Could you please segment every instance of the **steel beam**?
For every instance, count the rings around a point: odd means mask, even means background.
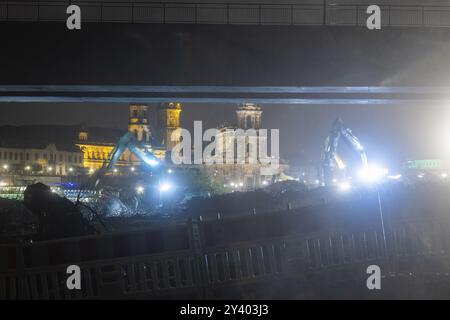
[[[446,87],[362,87],[355,86],[348,87],[331,86],[325,87],[317,86],[289,87],[207,86],[167,86],[85,85],[0,85],[0,102],[45,103],[155,103],[175,101],[184,103],[231,104],[249,102],[265,104],[362,104],[367,105],[408,104],[420,102],[448,102],[450,97],[450,89]]]

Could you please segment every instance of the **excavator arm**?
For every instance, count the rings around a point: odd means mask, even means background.
[[[344,128],[342,119],[337,118],[334,122],[330,133],[325,140],[324,148],[321,160],[322,160],[320,176],[323,185],[328,185],[334,176],[334,170],[336,166],[341,170],[345,169],[345,165],[343,161],[338,155],[337,151],[341,137],[347,145],[359,155],[363,167],[367,165],[367,157],[364,148],[359,140],[352,132],[349,128]]]
[[[116,165],[120,158],[127,149],[133,154],[138,157],[141,161],[148,165],[152,167],[158,166],[161,162],[151,151],[147,150],[144,151],[139,148],[137,143],[133,135],[128,132],[120,138],[113,151],[111,155],[111,159],[103,164],[102,168],[96,171],[92,177],[89,180],[85,189],[92,187],[96,189],[100,182],[103,176],[109,171]]]

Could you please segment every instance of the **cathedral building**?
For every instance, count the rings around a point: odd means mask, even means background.
[[[82,126],[23,126],[19,127],[7,126],[0,127],[0,174],[7,174],[45,176],[66,176],[91,173],[101,168],[109,162],[119,139],[128,132],[134,136],[139,148],[150,151],[158,158],[170,165],[172,149],[181,141],[180,122],[182,106],[179,102],[163,103],[156,107],[155,128],[151,127],[147,114],[149,106],[140,104],[129,105],[128,129],[99,128]],[[215,139],[217,155],[223,156],[223,162],[211,163],[205,160],[203,164],[181,165],[179,169],[201,171],[213,181],[228,187],[230,191],[238,190],[251,190],[267,184],[276,179],[285,166],[280,165],[275,173],[265,174],[261,170],[266,165],[259,161],[260,146],[267,146],[267,136],[261,127],[262,109],[257,104],[247,103],[239,106],[236,110],[236,125],[221,126]],[[127,149],[115,165],[115,172],[119,174],[134,171],[142,162]],[[242,142],[242,132],[245,132],[244,149],[238,141]],[[232,161],[226,157],[232,149]]]
[[[287,166],[281,165],[273,172],[269,174],[265,174],[263,168],[267,168],[267,164],[262,163],[260,157],[260,146],[267,146],[267,135],[262,133],[261,128],[262,110],[260,106],[252,103],[246,103],[239,106],[236,111],[236,125],[223,126],[219,128],[219,132],[215,139],[216,145],[216,154],[223,158],[222,163],[214,164],[205,164],[204,168],[211,179],[221,181],[231,190],[251,190],[265,185],[270,183],[276,179]],[[239,139],[242,139],[239,144]]]
[[[177,145],[180,141],[180,136],[179,131],[176,130],[180,128],[180,116],[182,108],[180,103],[175,103],[171,102],[161,104],[158,108],[158,141],[159,145],[164,146],[166,150],[170,152],[176,144]]]
[[[158,114],[161,121],[158,122],[158,133],[154,136],[149,123],[147,115],[148,105],[138,105],[134,104],[129,106],[129,111],[128,132],[134,135],[139,147],[144,148],[154,153],[156,157],[162,160],[166,159],[166,150],[170,150],[171,145],[166,145],[166,135],[169,134],[179,126],[179,119],[181,108],[181,104],[172,105],[174,104],[161,105],[158,109]],[[90,139],[89,129],[82,127],[79,132],[77,145],[83,153],[83,166],[91,171],[100,169],[106,162],[110,160],[118,140],[110,141]],[[133,168],[140,165],[141,161],[127,149],[116,164],[118,171],[121,168]]]

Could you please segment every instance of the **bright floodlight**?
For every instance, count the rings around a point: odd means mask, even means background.
[[[140,186],[136,187],[136,192],[139,194],[143,194],[145,190],[144,187]]]
[[[351,184],[347,181],[345,181],[339,184],[339,190],[342,191],[347,191],[351,189]]]
[[[159,161],[155,159],[147,157],[147,158],[144,159],[144,161],[148,164],[153,167],[159,165]]]
[[[161,192],[165,192],[170,190],[172,187],[172,185],[171,184],[166,182],[167,183],[164,183],[160,184],[159,189]]]
[[[360,178],[363,182],[370,183],[376,183],[381,181],[387,175],[388,171],[386,168],[379,167],[379,166],[372,165],[368,165],[364,167],[358,172],[359,179]]]

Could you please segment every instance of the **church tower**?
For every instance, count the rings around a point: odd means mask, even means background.
[[[246,103],[241,105],[240,105],[236,111],[237,115],[237,124],[238,128],[243,129],[260,129],[261,125],[261,119],[262,109],[258,105],[251,103]]]
[[[181,138],[179,133],[172,141],[172,134],[176,129],[180,128],[180,114],[182,110],[181,103],[170,102],[161,104],[158,109],[158,135],[160,143],[165,146],[167,151],[173,150],[173,147],[179,143]]]
[[[151,135],[150,127],[148,122],[147,115],[148,106],[144,105],[130,105],[129,108],[130,115],[129,118],[128,131],[134,135],[138,142],[149,143]]]
[[[81,124],[78,134],[78,140],[81,141],[87,141],[88,139],[88,131],[87,127],[83,124],[82,126]]]

